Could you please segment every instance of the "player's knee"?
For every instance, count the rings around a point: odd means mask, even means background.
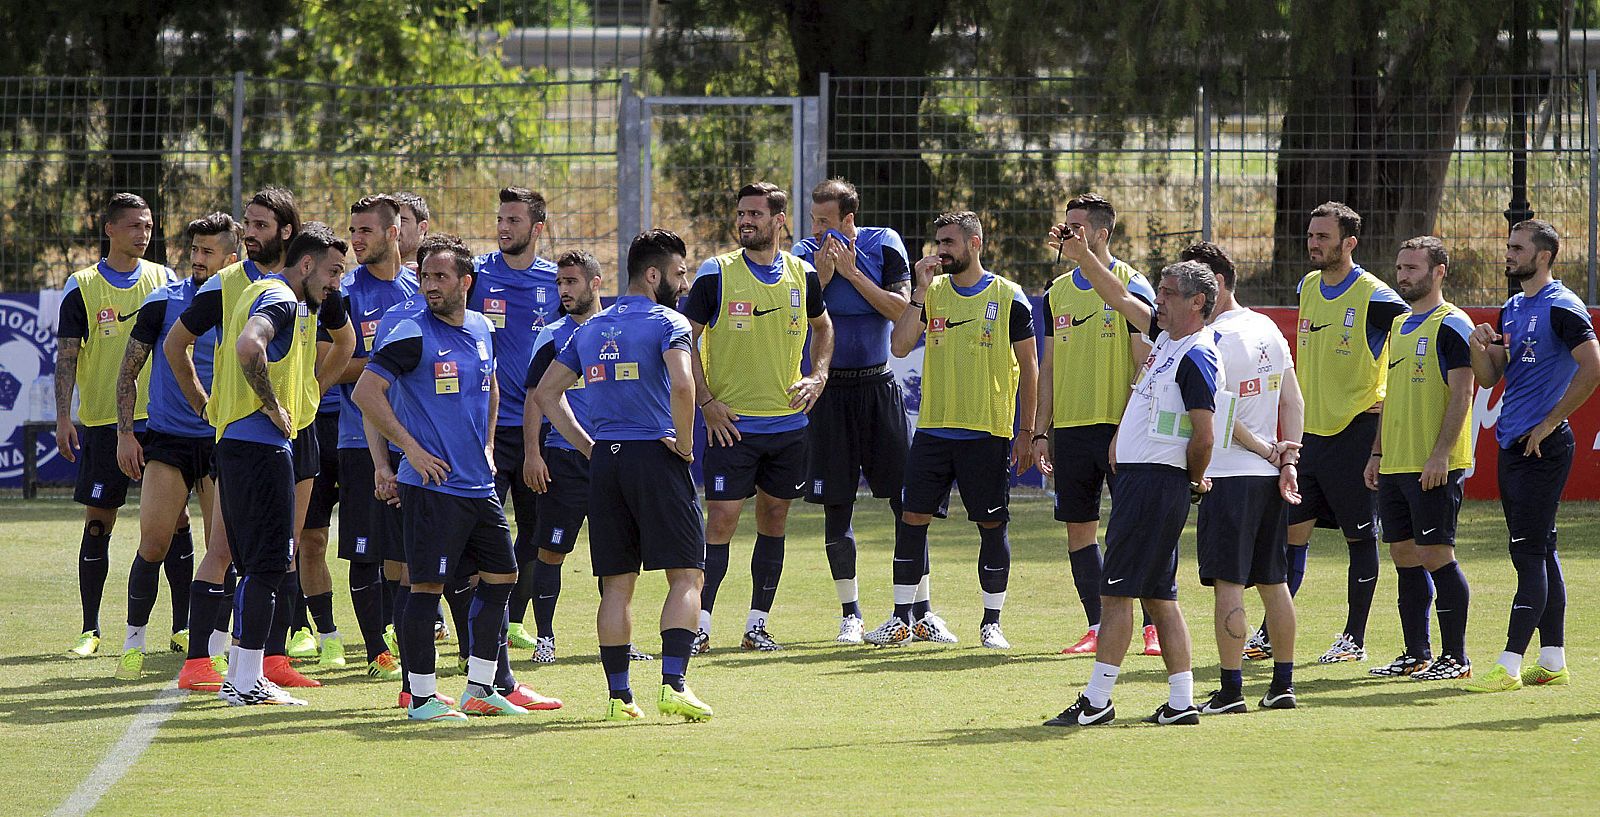
[[[148,562],[159,562],[165,559],[170,548],[171,543],[170,539],[157,542],[151,542],[141,541],[138,550],[138,556]]]
[[[547,565],[562,565],[567,554],[540,548],[537,553],[537,560]]]
[[[444,584],[441,582],[418,582],[410,585],[410,593],[415,594],[441,596],[444,590]]]
[[[95,518],[91,518],[86,521],[84,530],[87,536],[96,537],[104,536],[110,533],[110,526],[105,521]]]
[[[901,519],[905,524],[915,526],[925,526],[930,525],[933,519],[933,515],[917,513],[907,511],[902,513]]]
[[[993,521],[981,521],[976,523],[977,526],[986,530],[992,530],[1006,524],[1004,521],[995,520]]]

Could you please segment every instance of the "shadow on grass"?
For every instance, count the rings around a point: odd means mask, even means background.
[[[1386,727],[1379,731],[1392,732],[1439,731],[1466,731],[1531,732],[1546,726],[1557,726],[1573,724],[1592,724],[1600,721],[1600,712],[1583,712],[1525,718],[1466,723],[1459,723],[1435,726],[1412,725],[1402,728]]]
[[[536,713],[524,716],[472,717],[467,723],[452,725],[426,724],[407,721],[399,709],[319,710],[315,706],[233,709],[217,700],[201,706],[184,708],[181,714],[196,716],[188,720],[181,715],[165,723],[154,741],[166,744],[213,743],[217,741],[244,739],[253,740],[277,736],[294,738],[311,733],[346,733],[365,740],[428,741],[495,740],[537,734],[556,734],[578,730],[639,729],[652,730],[696,726],[685,722],[653,719],[634,723],[607,723],[591,715]],[[225,719],[211,718],[209,710],[226,710]]]

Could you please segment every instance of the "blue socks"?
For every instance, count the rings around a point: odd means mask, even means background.
[[[629,644],[613,646],[601,645],[599,649],[602,666],[607,678],[609,696],[629,703],[633,702],[629,678],[629,660],[628,656]]]
[[[171,593],[172,627],[174,633],[188,626],[189,597],[194,571],[194,553],[191,529],[185,526],[174,533],[168,552],[162,563]]]
[[[136,552],[130,570],[128,586],[128,599],[127,622],[128,626],[143,627],[147,625],[156,602],[162,567],[162,563],[147,561]]]
[[[750,609],[769,613],[772,608],[784,565],[784,536],[770,536],[757,533],[750,562],[752,585]]]
[[[1380,571],[1377,538],[1372,537],[1362,540],[1347,541],[1350,559],[1347,575],[1347,593],[1348,611],[1345,630],[1357,645],[1364,645],[1364,636],[1376,588],[1378,575]]]
[[[1088,625],[1092,627],[1099,624],[1101,619],[1101,602],[1102,562],[1099,543],[1069,553],[1069,561],[1074,585],[1086,616]]]
[[[1463,663],[1468,661],[1465,649],[1465,638],[1470,597],[1470,589],[1465,576],[1457,562],[1453,561],[1431,573],[1437,591],[1436,612],[1440,622],[1442,652],[1450,654]]]
[[[1425,660],[1432,657],[1429,633],[1429,612],[1433,599],[1433,589],[1426,569],[1421,566],[1409,567],[1397,567],[1397,605],[1406,655]]]
[[[707,542],[706,547],[706,561],[704,575],[704,582],[701,596],[703,613],[710,614],[713,610],[718,591],[728,571],[730,559],[730,543],[715,544]]]
[[[561,588],[561,578],[562,564],[548,564],[536,558],[531,565],[532,580],[531,584],[533,596],[531,600],[535,621],[536,635],[542,637],[553,637],[553,619]]]
[[[999,623],[1008,584],[1011,556],[1007,524],[1002,523],[993,527],[979,526],[980,542],[978,565],[978,577],[983,599],[984,610],[982,624]]]
[[[662,683],[680,692],[686,687],[684,680],[692,649],[692,645],[695,633],[685,628],[673,628],[661,631],[662,647]]]

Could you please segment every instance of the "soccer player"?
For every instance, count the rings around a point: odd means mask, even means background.
[[[511,620],[520,622],[531,599],[534,610],[536,632],[533,662],[553,663],[556,657],[553,619],[561,588],[561,566],[567,554],[571,554],[588,512],[589,462],[561,432],[551,428],[541,441],[542,409],[532,402],[525,404],[523,480],[537,495],[538,526],[535,538],[539,548],[531,570],[531,585],[526,593],[515,594],[513,605],[520,599],[523,606],[510,609]],[[556,285],[565,315],[542,331],[524,381],[526,390],[532,391],[576,330],[600,311],[599,289],[604,281],[599,261],[587,251],[569,251],[558,259]],[[564,395],[574,417],[586,429],[593,428],[585,380],[577,378]]]
[[[496,365],[500,396],[494,443],[497,494],[503,504],[509,494],[517,525],[515,540],[519,570],[531,570],[536,554],[537,507],[535,494],[521,478],[524,453],[523,413],[526,391],[523,385],[538,333],[557,318],[559,302],[555,281],[556,264],[537,255],[538,242],[544,230],[547,216],[545,197],[522,187],[506,187],[500,191],[497,218],[498,250],[474,259],[474,273],[468,302],[470,308],[482,313],[496,329]],[[523,650],[535,647],[521,621],[515,621],[509,635],[511,645]],[[455,605],[457,586],[448,594]]]
[[[427,235],[430,227],[431,211],[425,199],[416,193],[401,190],[391,195],[400,205],[399,254],[403,264],[414,272],[418,266],[416,253],[422,241]]]
[[[698,722],[710,719],[714,712],[688,688],[685,678],[692,648],[706,553],[696,494],[688,466],[691,462],[695,388],[692,366],[691,326],[672,307],[687,287],[686,246],[676,234],[651,229],[633,239],[627,255],[629,291],[610,308],[575,329],[531,395],[561,437],[592,459],[589,489],[591,562],[602,584],[597,630],[602,664],[609,690],[607,720],[634,721],[644,714],[634,702],[629,677],[633,593],[640,570],[665,570],[669,589],[660,616],[663,664],[657,707],[661,714]],[[563,394],[582,378],[593,437],[577,420]]]
[[[297,485],[295,442],[304,427],[300,418],[314,414],[317,403],[315,311],[327,299],[336,297],[349,246],[322,223],[307,222],[287,247],[282,274],[265,275],[244,288],[233,311],[225,315],[219,334],[210,411],[218,432],[215,450],[223,525],[240,574],[237,630],[238,637],[219,696],[230,705],[305,705],[305,701],[289,695],[264,674],[264,659],[278,604],[288,605],[289,572],[294,562]]]
[[[1571,681],[1564,654],[1564,624],[1567,596],[1557,545],[1558,505],[1574,458],[1574,436],[1566,419],[1590,397],[1600,380],[1600,349],[1587,309],[1576,295],[1552,275],[1552,266],[1560,248],[1560,236],[1550,223],[1528,219],[1512,227],[1507,240],[1505,276],[1521,289],[1502,306],[1497,325],[1479,324],[1470,337],[1471,363],[1479,386],[1490,389],[1504,377],[1505,387],[1495,432],[1499,450],[1498,479],[1509,535],[1510,558],[1517,574],[1517,588],[1512,603],[1505,649],[1491,670],[1465,686],[1475,692],[1512,691],[1527,685],[1567,685]],[[1537,628],[1542,643],[1536,662],[1523,668],[1523,656]]]
[[[378,344],[352,394],[367,421],[404,452],[398,473],[410,591],[399,633],[410,684],[408,719],[440,723],[460,723],[468,712],[486,715],[526,714],[528,710],[509,701],[494,688],[501,629],[518,572],[509,529],[496,492],[492,449],[498,394],[493,324],[483,314],[465,309],[474,266],[469,250],[456,238],[440,235],[425,245],[418,281],[426,308],[416,309],[414,302],[389,311],[378,325]],[[478,574],[468,635],[471,644],[466,695],[459,710],[438,698],[433,637],[435,617],[446,582],[463,570]]]
[[[857,488],[864,473],[874,497],[887,499],[896,524],[901,524],[900,490],[909,440],[902,394],[887,364],[891,326],[909,301],[909,257],[899,233],[888,227],[861,227],[855,223],[861,200],[855,187],[840,177],[817,184],[811,194],[812,236],[794,245],[791,254],[815,266],[835,336],[829,388],[821,394],[808,420],[809,484],[806,501],[823,505],[825,551],[842,610],[838,642],[861,644],[864,630],[859,601],[855,534],[851,525]]]
[[[142,444],[134,430],[135,403],[141,393],[137,383],[152,349],[157,347],[201,285],[219,270],[237,261],[239,230],[230,215],[218,212],[190,222],[184,230],[191,276],[153,291],[142,305],[129,338],[117,384],[118,462],[129,479],[141,479],[140,544],[131,566],[128,581],[127,635],[115,677],[125,680],[139,680],[145,655],[145,630],[155,604],[160,570],[165,559],[172,588],[173,630],[187,635],[190,584],[193,570],[193,542],[186,510],[190,493],[197,493],[208,530],[212,525],[213,480],[210,475],[214,442],[212,426],[192,411],[180,391],[164,355],[154,357],[149,378],[147,427]],[[195,343],[193,362],[203,384],[209,387],[216,338],[213,329]],[[174,651],[187,652],[187,640],[173,636]],[[173,562],[181,561],[182,575],[174,580]]]
[[[350,563],[348,587],[365,648],[368,676],[385,680],[400,680],[401,664],[385,643],[385,575],[397,580],[404,561],[403,543],[376,531],[381,503],[374,497],[374,464],[363,429],[361,409],[352,398],[352,391],[376,344],[379,324],[387,310],[411,298],[417,291],[416,273],[404,264],[399,241],[404,208],[395,196],[382,194],[363,197],[350,207],[350,242],[360,265],[344,278],[342,289],[349,320],[356,326],[357,346],[341,377],[337,392],[340,402],[337,439],[333,444],[338,462],[339,557]],[[337,650],[336,661],[343,662],[342,645]],[[324,642],[324,653],[334,652]]]
[[[778,247],[778,232],[786,223],[787,193],[769,182],[747,184],[738,191],[735,220],[740,249],[703,261],[683,311],[690,321],[699,353],[693,358],[697,400],[707,429],[708,440],[703,467],[707,506],[705,579],[695,651],[708,651],[712,613],[717,593],[728,568],[730,546],[747,498],[756,495],[756,538],[751,557],[751,602],[741,646],[745,650],[774,651],[782,648],[766,629],[783,568],[785,526],[791,502],[805,493],[807,482],[806,418],[829,378],[834,334],[822,299],[822,287],[814,267]],[[811,375],[800,374],[810,326]]]
[[[1361,228],[1361,216],[1341,202],[1327,202],[1312,210],[1307,229],[1307,256],[1319,269],[1306,275],[1299,284],[1298,363],[1306,406],[1303,445],[1299,462],[1299,485],[1304,501],[1289,509],[1289,588],[1293,594],[1299,586],[1314,526],[1339,527],[1347,541],[1350,559],[1347,574],[1347,617],[1343,630],[1318,662],[1366,661],[1365,630],[1379,573],[1376,498],[1362,476],[1379,424],[1378,412],[1385,393],[1389,333],[1395,318],[1408,310],[1403,300],[1385,283],[1352,261]],[[1264,626],[1246,647],[1250,658],[1271,656],[1270,631]]]
[[[56,439],[60,456],[79,465],[73,500],[85,506],[85,522],[79,550],[78,579],[83,629],[68,653],[86,658],[97,653],[101,636],[99,613],[108,568],[109,544],[118,509],[125,503],[129,478],[118,465],[116,384],[134,319],[148,294],[173,280],[172,270],[142,258],[153,232],[153,217],[144,199],[130,192],[112,195],[102,219],[108,254],[94,265],[77,271],[68,278],[58,316],[58,351],[55,371]],[[140,375],[131,431],[138,436],[145,432],[148,373]],[[78,420],[84,427],[81,437],[72,417],[73,387],[80,393]]]
[[[874,632],[873,644],[901,644],[912,640],[912,605],[931,520],[953,485],[958,486],[968,517],[979,529],[978,572],[983,611],[979,630],[982,647],[1009,649],[1000,621],[1008,585],[1011,556],[1008,537],[1010,469],[1027,467],[1038,371],[1031,314],[1025,294],[1017,284],[982,267],[983,231],[976,213],[950,210],[934,220],[936,254],[922,258],[913,266],[914,284],[907,308],[896,320],[890,337],[895,356],[906,357],[926,332],[921,411],[905,468],[903,525],[897,528],[894,559],[893,616]]]
[[[1163,268],[1157,287],[1154,347],[1136,382],[1114,440],[1111,466],[1117,470],[1117,496],[1108,525],[1102,587],[1102,631],[1089,685],[1074,704],[1047,722],[1048,726],[1099,726],[1113,723],[1116,714],[1110,697],[1132,634],[1132,599],[1142,599],[1159,632],[1169,683],[1169,698],[1145,722],[1163,725],[1199,723],[1199,710],[1194,706],[1190,640],[1177,596],[1176,574],[1178,541],[1187,518],[1192,495],[1203,495],[1212,488],[1207,473],[1214,443],[1213,420],[1219,391],[1226,378],[1213,340],[1215,333],[1205,325],[1216,304],[1217,288],[1214,275],[1204,263],[1189,261]],[[1101,269],[1087,269],[1097,290],[1111,303],[1122,284]],[[1069,228],[1069,244],[1083,239]]]
[[[1247,710],[1242,691],[1242,652],[1248,632],[1243,603],[1244,588],[1255,585],[1266,609],[1269,628],[1276,636],[1272,681],[1260,704],[1265,708],[1294,709],[1293,666],[1296,615],[1287,584],[1286,507],[1299,501],[1296,461],[1303,431],[1303,401],[1288,344],[1272,319],[1240,305],[1235,296],[1238,275],[1224,249],[1208,241],[1189,246],[1180,255],[1180,261],[1199,261],[1211,269],[1218,283],[1217,305],[1210,320],[1223,370],[1230,378],[1224,387],[1237,397],[1236,418],[1228,444],[1216,450],[1207,471],[1213,487],[1199,507],[1197,546],[1201,583],[1214,587],[1214,628],[1221,663],[1221,685],[1199,709],[1203,715],[1241,713]]]
[[[1454,540],[1466,471],[1472,464],[1471,406],[1473,377],[1468,342],[1474,328],[1464,312],[1443,299],[1442,284],[1448,272],[1449,256],[1441,240],[1431,235],[1405,240],[1397,253],[1395,287],[1412,311],[1397,318],[1390,334],[1392,345],[1380,428],[1364,473],[1367,487],[1377,490],[1382,527],[1398,576],[1398,607],[1405,649],[1390,665],[1369,670],[1375,676],[1441,680],[1471,677],[1471,663],[1464,651],[1470,587],[1455,557]],[[1428,637],[1428,613],[1436,586],[1442,651],[1433,658]]]
[[[1102,487],[1115,481],[1108,462],[1110,444],[1127,401],[1129,388],[1150,347],[1141,333],[1153,308],[1154,292],[1144,274],[1111,254],[1109,244],[1117,220],[1113,205],[1098,194],[1085,193],[1067,202],[1066,223],[1085,236],[1090,253],[1084,263],[1099,265],[1122,282],[1127,294],[1145,302],[1143,323],[1136,327],[1098,295],[1080,266],[1052,282],[1045,292],[1046,333],[1035,417],[1040,429],[1031,442],[1033,457],[1044,474],[1054,476],[1056,493],[1055,519],[1066,524],[1069,563],[1075,587],[1088,621],[1088,632],[1061,654],[1093,654],[1097,651],[1101,616],[1100,589],[1102,565],[1098,533]],[[1142,628],[1145,655],[1160,655],[1159,637],[1147,613]]]

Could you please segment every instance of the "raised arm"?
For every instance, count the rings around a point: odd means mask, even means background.
[[[1051,229],[1052,241],[1047,245],[1054,249],[1059,248],[1063,256],[1072,260],[1093,287],[1097,295],[1142,333],[1149,333],[1152,317],[1151,306],[1128,291],[1128,287],[1107,269],[1088,247],[1084,237],[1062,224]]]
[[[907,306],[895,320],[891,334],[891,351],[896,358],[904,358],[912,352],[925,330],[924,315],[927,293],[940,266],[938,256],[926,256],[913,265],[913,285]]]

